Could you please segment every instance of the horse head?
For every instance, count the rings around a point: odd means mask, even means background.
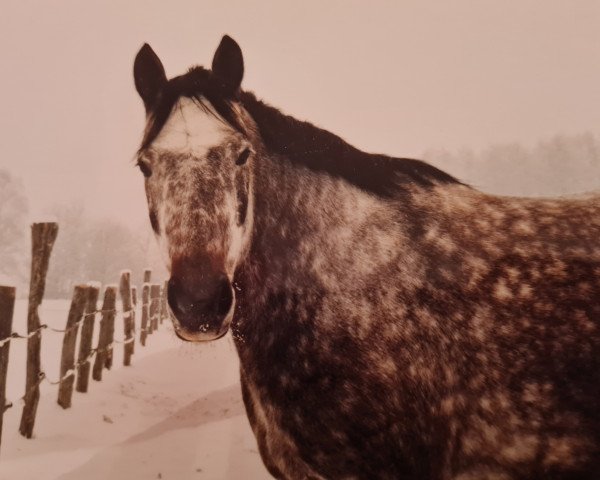
[[[161,61],[148,44],[144,45],[137,54],[134,65],[135,86],[145,105],[147,122],[142,144],[137,154],[138,165],[145,178],[145,187],[151,224],[167,260],[170,276],[168,284],[168,303],[174,315],[176,333],[185,340],[202,341],[219,338],[227,332],[233,316],[235,295],[232,285],[235,270],[248,248],[253,223],[253,163],[261,147],[249,116],[238,100],[244,67],[241,49],[233,39],[225,35],[216,51],[210,70],[197,66],[184,75],[168,80]]]

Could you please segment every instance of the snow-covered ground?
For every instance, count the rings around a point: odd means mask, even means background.
[[[271,479],[263,466],[245,414],[240,392],[237,355],[230,337],[208,344],[186,344],[175,336],[169,323],[165,322],[148,339],[146,347],[136,343],[132,367],[122,367],[122,345],[116,346],[113,370],[104,372],[102,382],[90,381],[89,393],[74,393],[72,409],[64,410],[56,403],[57,387],[43,381],[33,440],[26,440],[17,433],[22,406],[18,399],[24,391],[26,341],[20,340],[11,342],[7,396],[15,405],[5,413],[0,456],[0,480],[30,480],[59,479],[63,480],[210,479]],[[58,377],[62,335],[45,329],[42,342],[42,367],[52,381]],[[57,329],[65,326],[68,301],[44,301],[40,311],[41,321]],[[17,301],[13,331],[26,332],[26,301]],[[118,316],[115,328],[115,338],[122,338],[122,321]]]

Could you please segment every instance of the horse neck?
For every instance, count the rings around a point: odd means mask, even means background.
[[[381,254],[373,238],[386,239],[391,235],[397,235],[398,222],[391,221],[389,217],[395,215],[389,203],[348,183],[344,180],[321,172],[316,172],[280,156],[267,156],[256,166],[254,192],[254,230],[246,265],[261,281],[251,282],[263,289],[297,290],[315,280],[319,273],[319,265],[334,269],[332,255],[336,256],[338,263],[351,262],[351,248],[359,241],[373,243],[368,254],[376,257]]]

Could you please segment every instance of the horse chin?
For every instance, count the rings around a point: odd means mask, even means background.
[[[229,324],[224,324],[216,331],[210,331],[196,332],[190,331],[174,323],[174,329],[177,336],[181,339],[188,342],[207,342],[217,340],[221,338],[226,335],[229,330]]]

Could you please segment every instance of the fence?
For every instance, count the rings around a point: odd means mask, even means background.
[[[102,306],[98,308],[101,285],[95,282],[75,285],[64,329],[52,328],[40,321],[38,310],[43,298],[50,255],[58,232],[58,225],[54,223],[37,223],[32,225],[32,263],[27,315],[27,333],[13,332],[12,327],[16,289],[9,286],[0,286],[0,440],[1,444],[3,416],[6,410],[14,406],[15,402],[6,401],[6,388],[10,345],[12,341],[27,340],[27,361],[25,393],[19,400],[23,406],[19,430],[25,438],[32,437],[40,394],[39,386],[43,382],[58,386],[57,403],[64,409],[71,408],[73,388],[82,393],[88,392],[90,372],[94,381],[102,381],[103,371],[112,369],[114,348],[121,344],[123,348],[123,365],[130,366],[135,352],[136,335],[141,345],[145,346],[148,338],[167,317],[166,284],[151,284],[151,270],[144,270],[142,291],[141,320],[140,328],[136,329],[137,288],[131,285],[131,271],[121,271],[119,285],[108,285],[104,288]],[[42,367],[41,356],[41,347],[43,336],[47,332],[63,335],[59,378],[50,379]],[[123,336],[118,339],[115,335],[115,317],[123,315]],[[96,347],[93,346],[94,332],[97,322],[99,326]],[[122,308],[117,309],[117,297],[120,297]]]

